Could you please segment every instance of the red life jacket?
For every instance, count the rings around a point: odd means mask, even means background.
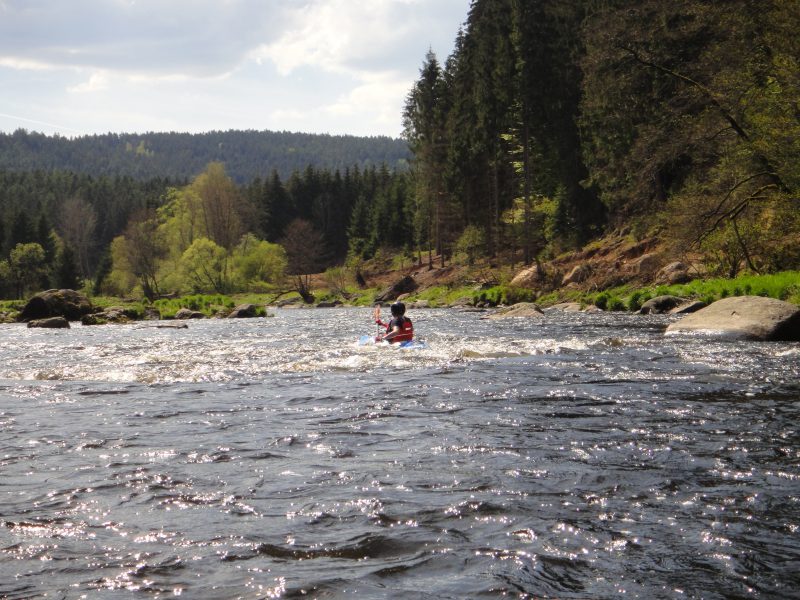
[[[391,343],[410,341],[413,339],[413,325],[410,319],[404,316],[399,326],[400,330],[397,334],[388,341]],[[387,334],[392,332],[391,321],[387,327]]]

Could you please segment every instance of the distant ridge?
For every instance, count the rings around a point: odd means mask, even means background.
[[[339,171],[356,166],[361,170],[386,164],[390,170],[407,168],[410,152],[405,141],[384,136],[371,137],[246,130],[213,131],[205,133],[161,133],[88,135],[72,138],[52,136],[20,129],[12,133],[0,133],[0,170],[15,171],[60,170],[99,176],[128,176],[142,180],[162,177],[177,180],[190,179],[203,171],[207,164],[214,161],[224,162],[229,176],[239,183],[246,183],[258,177],[267,178],[275,169],[284,181],[295,171],[303,171],[309,166]]]

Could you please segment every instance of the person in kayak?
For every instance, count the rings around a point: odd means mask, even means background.
[[[388,323],[384,323],[379,317],[375,320],[378,325],[386,327],[386,333],[378,336],[375,341],[387,341],[391,343],[396,343],[410,341],[413,339],[413,325],[410,319],[405,316],[405,305],[401,302],[395,302],[390,307],[392,318]]]

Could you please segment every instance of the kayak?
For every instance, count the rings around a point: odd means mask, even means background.
[[[361,346],[379,346],[404,349],[410,350],[415,349],[425,349],[429,346],[423,341],[419,340],[411,340],[393,344],[383,341],[376,341],[374,336],[367,335],[363,335],[359,338],[358,345]]]

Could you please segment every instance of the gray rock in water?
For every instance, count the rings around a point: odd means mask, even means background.
[[[784,301],[756,296],[742,296],[722,299],[669,325],[666,334],[693,332],[735,339],[790,341],[800,341],[800,307]]]
[[[486,318],[493,319],[518,318],[540,318],[544,316],[543,312],[536,304],[524,302],[500,309]]]
[[[196,311],[191,310],[186,308],[180,308],[176,313],[174,318],[179,320],[192,319],[201,319],[206,317],[202,312]]]
[[[661,295],[647,301],[642,305],[639,311],[640,314],[665,314],[687,301],[683,298],[670,295]]]
[[[341,306],[342,302],[338,300],[332,301],[321,301],[317,303],[316,308],[333,308]]]
[[[136,315],[135,311],[129,310],[122,307],[110,307],[101,312],[84,315],[81,319],[82,325],[97,325],[113,323],[121,324],[128,323],[135,319]]]
[[[28,322],[27,327],[30,328],[71,328],[66,318],[59,316],[56,317],[51,317],[43,319],[32,320]]]
[[[577,312],[581,312],[583,308],[580,303],[574,302],[566,302],[553,305],[547,308],[546,311]]]
[[[227,316],[227,318],[252,318],[256,317],[257,311],[257,306],[254,304],[242,304],[235,307]]]
[[[668,314],[686,314],[696,312],[708,306],[706,302],[700,301],[690,301],[682,304],[670,310]]]

